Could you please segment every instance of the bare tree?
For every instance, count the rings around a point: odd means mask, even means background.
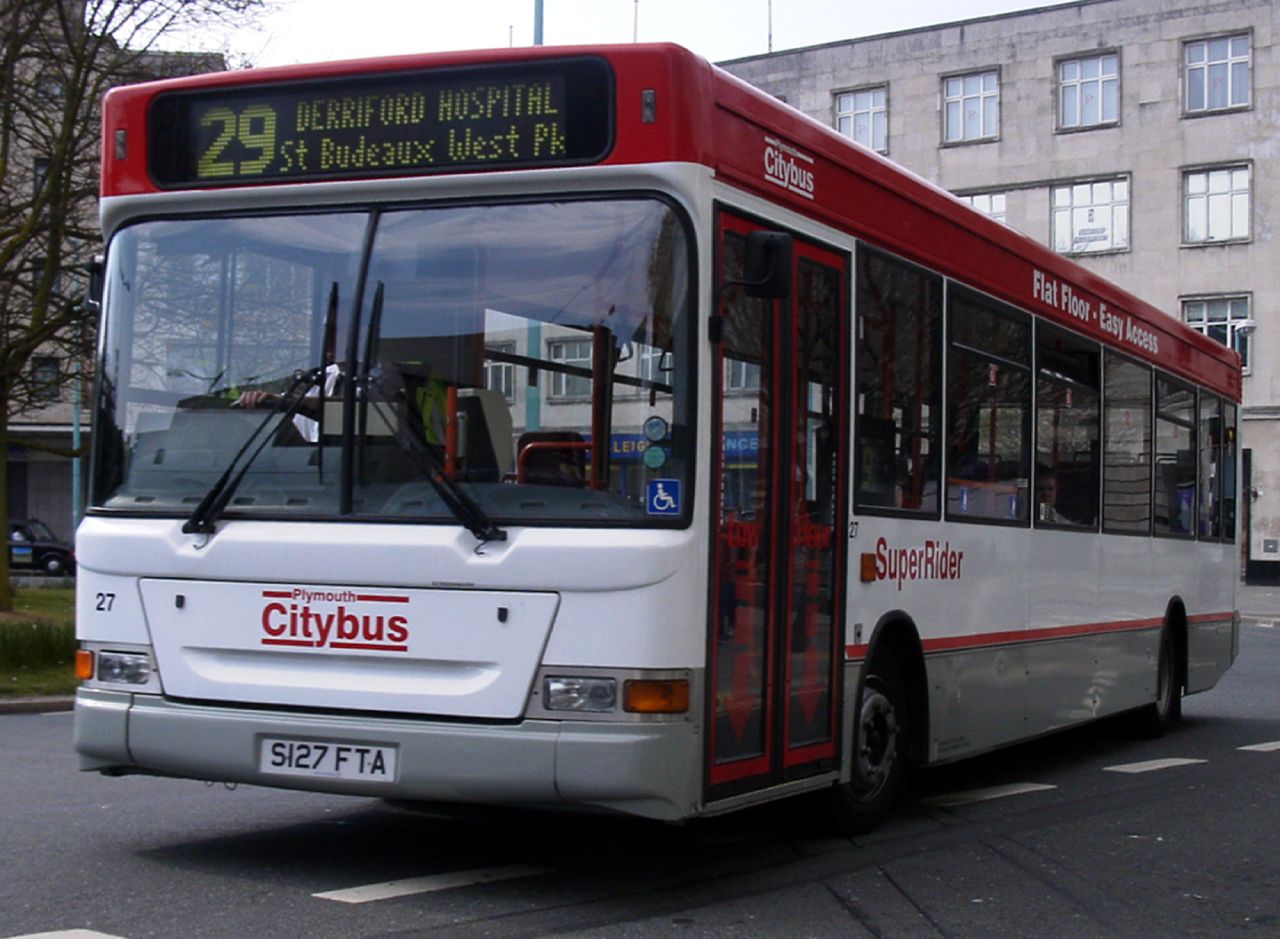
[[[69,363],[83,363],[94,343],[95,322],[83,303],[84,266],[99,247],[96,213],[101,101],[109,87],[141,80],[212,70],[222,61],[218,55],[159,53],[159,44],[172,35],[235,29],[262,12],[272,0],[0,0],[0,227],[0,456],[13,444],[74,455],[9,433],[14,419],[45,407],[73,374]],[[0,550],[0,610],[12,609],[8,550]],[[7,461],[0,457],[0,523],[7,519]]]

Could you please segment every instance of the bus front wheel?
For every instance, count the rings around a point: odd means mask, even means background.
[[[904,703],[905,699],[901,675],[893,658],[885,656],[873,662],[862,683],[855,717],[856,723],[850,782],[835,787],[833,795],[835,820],[838,827],[846,833],[855,834],[871,830],[887,815],[905,777],[904,747],[905,721]]]

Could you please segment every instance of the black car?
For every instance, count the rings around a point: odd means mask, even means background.
[[[71,544],[58,539],[45,523],[35,518],[10,522],[10,568],[34,569],[52,575],[62,575],[74,572],[74,550]]]

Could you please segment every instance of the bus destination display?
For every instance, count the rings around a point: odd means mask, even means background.
[[[579,59],[544,64],[415,72],[172,94],[157,97],[150,109],[149,166],[153,179],[162,186],[200,186],[420,174],[462,169],[558,165],[592,162],[606,156],[611,144],[612,83],[608,66],[601,60]]]

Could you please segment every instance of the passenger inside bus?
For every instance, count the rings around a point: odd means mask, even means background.
[[[1037,518],[1039,522],[1050,524],[1070,524],[1069,520],[1060,513],[1057,505],[1058,499],[1058,489],[1057,478],[1048,467],[1037,467],[1036,486]]]

